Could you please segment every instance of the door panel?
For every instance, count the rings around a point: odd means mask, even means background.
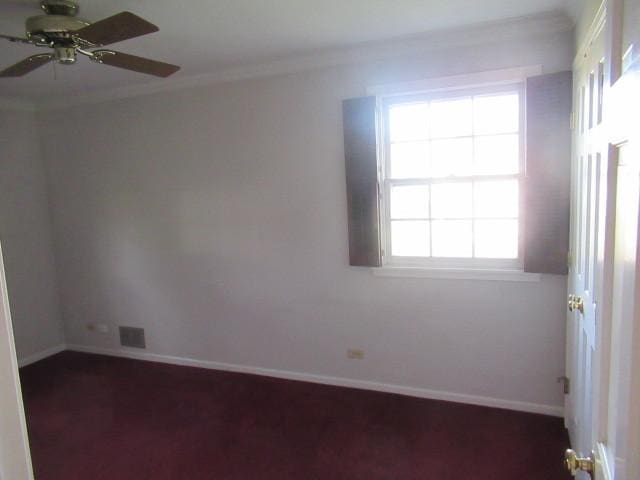
[[[631,479],[628,462],[630,453],[629,448],[632,433],[630,429],[632,390],[633,368],[633,343],[636,315],[635,311],[636,291],[638,232],[638,216],[640,212],[640,171],[638,159],[630,156],[630,147],[624,144],[618,151],[618,159],[615,244],[613,275],[613,290],[611,338],[611,351],[616,353],[611,358],[610,370],[612,379],[609,389],[607,420],[607,443],[602,449],[611,468],[612,478],[619,480]]]

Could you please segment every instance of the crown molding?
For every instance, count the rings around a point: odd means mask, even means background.
[[[413,93],[436,92],[463,88],[467,89],[492,85],[504,85],[522,83],[529,77],[541,75],[543,71],[543,65],[531,65],[488,71],[483,71],[444,77],[437,77],[416,81],[371,86],[367,88],[367,95],[383,96],[404,95]]]
[[[31,112],[35,112],[38,108],[35,102],[29,101],[24,99],[18,98],[0,97],[0,111],[12,111]]]
[[[575,25],[566,13],[555,11],[538,15],[484,23],[468,27],[443,30],[417,35],[376,42],[370,42],[346,48],[318,51],[310,54],[294,56],[268,62],[249,64],[209,73],[178,77],[150,83],[125,86],[77,95],[67,95],[37,102],[37,108],[41,110],[59,110],[87,104],[97,104],[134,97],[195,88],[256,78],[281,75],[310,70],[345,65],[381,61],[387,59],[409,57],[431,51],[437,51],[474,45],[495,43],[548,35],[572,30]]]

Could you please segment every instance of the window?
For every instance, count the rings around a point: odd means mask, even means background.
[[[381,174],[384,186],[382,196],[383,262],[388,265],[454,268],[522,268],[520,194],[523,169],[523,97],[521,84],[470,90],[453,90],[431,94],[381,97],[383,144]]]

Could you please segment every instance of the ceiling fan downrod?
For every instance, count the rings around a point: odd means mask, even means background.
[[[55,15],[68,16],[72,17],[76,16],[79,10],[79,7],[77,3],[70,0],[42,0],[40,4],[41,9],[48,15]]]

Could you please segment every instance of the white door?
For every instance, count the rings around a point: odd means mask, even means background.
[[[594,474],[598,480],[635,480],[640,478],[637,462],[640,443],[640,426],[638,421],[638,373],[631,367],[640,360],[638,326],[640,298],[636,277],[640,196],[640,170],[637,156],[638,94],[640,83],[630,68],[621,79],[618,73],[621,60],[615,43],[620,36],[616,30],[622,24],[616,0],[604,2],[593,24],[589,35],[579,51],[574,66],[574,110],[576,118],[574,129],[572,231],[569,312],[567,328],[567,375],[570,379],[570,392],[566,399],[566,422],[577,458],[568,457],[578,479]]]
[[[640,478],[640,269],[639,261],[640,235],[640,113],[640,62],[635,62],[612,86],[608,101],[608,113],[612,118],[608,128],[610,151],[614,173],[611,183],[615,188],[614,218],[612,222],[613,237],[609,286],[611,298],[610,320],[603,331],[603,374],[596,393],[601,398],[598,423],[594,426],[598,436],[594,449],[597,462],[596,478],[607,480],[636,480]]]
[[[32,480],[33,476],[21,393],[20,389],[16,356],[4,272],[1,248],[0,251],[0,480]]]
[[[599,282],[601,265],[598,261],[600,214],[602,206],[601,175],[607,171],[608,149],[603,137],[603,87],[605,83],[604,42],[604,29],[599,29],[593,36],[586,51],[579,56],[574,68],[574,119],[573,177],[572,242],[570,259],[569,308],[567,324],[568,351],[567,360],[567,376],[569,380],[569,394],[566,400],[567,423],[573,447],[581,456],[591,453],[592,439],[594,363],[596,356],[596,330],[599,314],[597,299],[601,286]],[[579,473],[578,477],[584,477],[585,473]]]

